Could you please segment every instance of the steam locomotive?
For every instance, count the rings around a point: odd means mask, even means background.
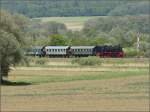
[[[105,45],[101,45],[103,46],[34,46],[27,51],[26,54],[32,56],[46,57],[44,56],[53,57],[83,57],[90,56],[107,57],[112,57],[121,58],[125,55],[124,54],[122,47],[119,45],[111,46]]]

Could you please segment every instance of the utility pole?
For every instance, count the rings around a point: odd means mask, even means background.
[[[139,52],[140,44],[140,34],[141,33],[137,32],[137,37],[136,35],[137,39],[137,43],[136,48],[137,48],[137,52]]]

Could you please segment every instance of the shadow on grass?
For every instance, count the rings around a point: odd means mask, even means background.
[[[1,85],[6,86],[24,86],[31,85],[33,83],[23,82],[14,82],[6,80],[3,80],[1,83]]]

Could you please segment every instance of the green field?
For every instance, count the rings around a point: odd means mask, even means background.
[[[48,17],[34,18],[36,20],[40,20],[42,22],[57,21],[55,22],[64,23],[67,27],[67,28],[71,30],[76,30],[74,31],[79,30],[81,30],[83,27],[84,23],[90,19],[98,18],[100,16],[90,16],[84,17],[80,16],[82,17]]]
[[[108,59],[101,59],[103,64],[94,66],[83,66],[71,63],[72,59],[65,58],[63,59],[61,58],[45,59],[49,62],[44,65],[34,63],[40,58],[32,58],[30,67],[23,66],[19,66],[13,69],[10,73],[8,79],[12,82],[1,87],[1,106],[3,111],[24,111],[22,110],[31,111],[72,111],[70,110],[79,111],[149,111],[149,66],[148,59],[144,58],[138,59],[138,58]]]

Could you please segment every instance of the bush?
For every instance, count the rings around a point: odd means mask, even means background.
[[[97,65],[101,65],[101,61],[99,57],[90,56],[90,57],[77,58],[72,60],[72,64],[76,64],[74,63],[81,65],[85,65],[92,66]]]
[[[43,65],[47,64],[48,60],[45,58],[39,58],[35,60],[35,64],[39,65]]]
[[[137,55],[137,50],[133,48],[126,48],[124,49],[125,57],[136,57]]]
[[[137,52],[138,51],[134,48],[124,48],[125,57],[148,57],[149,54],[147,54],[149,53],[142,50],[140,50]]]

